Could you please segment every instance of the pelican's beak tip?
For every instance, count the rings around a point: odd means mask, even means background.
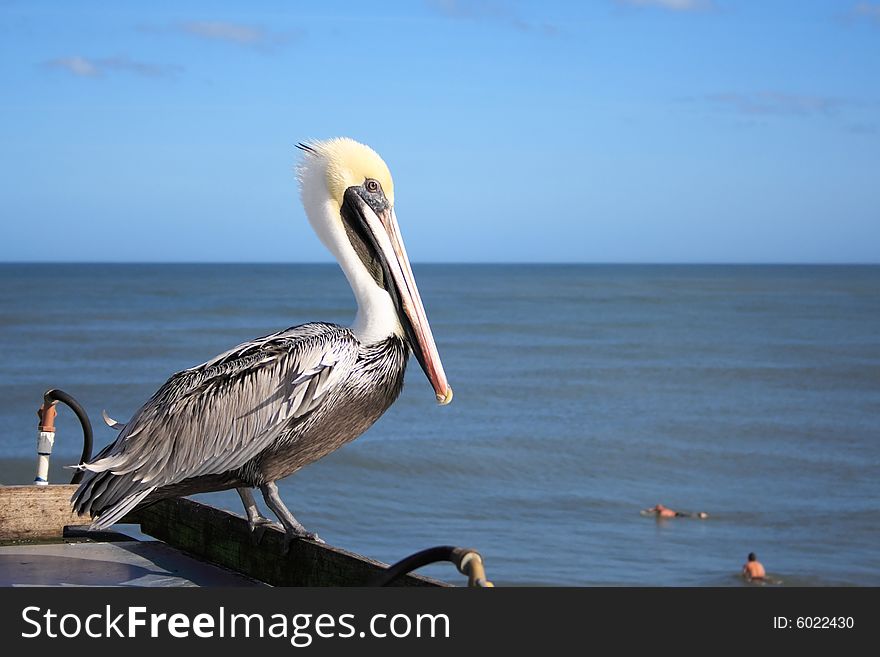
[[[453,397],[453,391],[451,387],[447,387],[445,394],[437,393],[436,397],[438,404],[442,406],[447,405],[452,401]]]

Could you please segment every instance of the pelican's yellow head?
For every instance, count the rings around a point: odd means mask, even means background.
[[[339,261],[358,299],[359,312],[351,331],[365,344],[372,344],[396,334],[405,338],[432,385],[441,405],[451,402],[452,392],[446,378],[404,246],[394,210],[394,189],[390,171],[380,156],[367,146],[346,137],[297,145],[306,153],[298,169],[301,196],[307,215],[318,236]]]
[[[349,138],[334,138],[322,141],[315,141],[299,145],[306,152],[319,157],[324,161],[327,190],[334,201],[341,207],[346,189],[364,184],[368,180],[377,180],[390,205],[394,205],[394,192],[392,176],[388,167],[381,157],[371,148],[366,145]]]

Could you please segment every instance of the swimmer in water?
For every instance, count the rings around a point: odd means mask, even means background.
[[[684,517],[702,519],[708,518],[708,514],[705,512],[692,513],[676,511],[664,506],[663,504],[657,504],[655,507],[642,511],[642,515],[654,515],[658,518],[667,518]]]
[[[679,516],[680,513],[668,508],[661,504],[657,504],[652,510],[657,517],[662,518],[671,518]]]
[[[744,577],[748,580],[764,580],[766,576],[765,570],[762,564],[757,559],[755,553],[748,553],[747,561],[742,570]]]

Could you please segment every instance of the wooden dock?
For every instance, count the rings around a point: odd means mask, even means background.
[[[388,566],[380,562],[333,546],[305,540],[293,540],[287,555],[282,552],[284,533],[275,527],[266,527],[259,541],[255,541],[244,517],[210,506],[182,498],[162,501],[127,515],[121,523],[140,525],[141,532],[161,542],[171,550],[177,551],[202,563],[212,564],[255,581],[273,586],[365,586]],[[71,485],[46,486],[0,486],[0,556],[5,546],[13,546],[19,555],[30,544],[60,543],[85,539],[91,542],[100,541],[101,534],[93,535],[83,529],[88,520],[77,516],[71,511],[70,498],[77,486]],[[449,586],[441,581],[417,575],[405,575],[394,581],[397,586]]]

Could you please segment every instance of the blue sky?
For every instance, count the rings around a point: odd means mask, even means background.
[[[304,220],[293,174],[297,141],[345,134],[370,144],[382,154],[394,173],[398,216],[412,260],[422,261],[709,262],[880,262],[880,1],[606,0],[531,3],[500,0],[414,0],[407,2],[76,2],[0,2],[0,143],[0,261],[328,261],[328,257]]]

